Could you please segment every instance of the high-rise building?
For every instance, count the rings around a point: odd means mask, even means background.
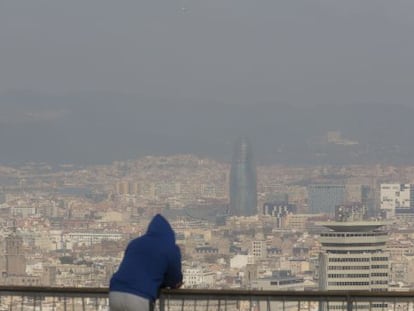
[[[251,146],[245,138],[242,138],[237,141],[235,146],[231,165],[230,178],[230,209],[229,211],[230,215],[239,216],[251,216],[257,214],[257,192],[256,169],[253,162]]]
[[[385,223],[374,221],[363,221],[345,221],[329,222],[321,223],[330,230],[320,234],[321,250],[319,257],[319,290],[348,291],[388,291],[389,267],[389,255],[386,249],[386,242],[388,238],[388,232],[380,230]],[[355,307],[359,310],[374,310],[385,306],[380,303],[377,304],[373,303],[360,303]],[[323,309],[346,310],[346,306],[338,302],[329,302],[329,306],[322,305]]]
[[[309,212],[317,214],[318,213],[323,213],[333,215],[335,211],[336,206],[344,203],[345,199],[345,186],[341,184],[313,184],[308,186],[308,192]]]

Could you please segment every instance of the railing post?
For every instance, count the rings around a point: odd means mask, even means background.
[[[165,300],[164,295],[160,295],[159,300],[159,305],[160,311],[165,311]]]
[[[347,306],[347,311],[352,311],[353,307],[353,301],[352,301],[350,296],[348,293],[346,300],[347,298],[346,302],[347,304],[346,308]]]

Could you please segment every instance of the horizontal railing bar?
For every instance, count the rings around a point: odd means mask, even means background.
[[[385,292],[355,291],[280,291],[276,290],[272,291],[268,290],[245,290],[233,289],[229,290],[225,289],[221,290],[215,289],[210,289],[206,290],[200,289],[169,289],[161,291],[162,295],[174,296],[175,297],[184,296],[191,297],[192,299],[196,297],[202,299],[208,296],[218,298],[233,297],[239,299],[246,296],[267,297],[279,297],[292,298],[292,300],[307,300],[319,301],[322,296],[331,299],[337,298],[339,300],[347,299],[351,297],[357,300],[378,298],[381,299],[407,299],[414,300],[414,291],[400,292],[391,291]]]
[[[346,300],[350,299],[355,301],[366,300],[377,300],[396,299],[402,301],[414,300],[414,291],[401,292],[389,291],[380,292],[358,291],[286,291],[254,290],[228,289],[165,289],[161,291],[161,296],[179,299],[185,298],[194,300],[217,299],[232,299],[243,300],[243,297],[255,297],[259,298],[264,297],[268,298],[298,301],[320,301],[322,297],[331,300]],[[0,286],[0,295],[21,296],[21,295],[34,296],[72,296],[83,297],[87,296],[102,297],[107,297],[109,292],[109,288],[83,287],[49,287],[27,286],[3,286]]]
[[[96,297],[107,297],[109,292],[108,288],[103,288],[75,287],[49,287],[27,286],[0,286],[0,295],[21,296],[21,295],[32,296],[64,296],[83,297],[87,297],[91,296]]]

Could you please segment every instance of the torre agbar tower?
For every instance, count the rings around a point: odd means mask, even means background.
[[[388,287],[389,255],[386,251],[386,242],[388,238],[388,233],[380,229],[386,224],[384,222],[370,221],[361,221],[341,222],[334,221],[321,223],[328,231],[320,233],[321,250],[319,258],[320,267],[319,272],[319,284],[320,290],[351,291],[387,291]],[[357,306],[358,310],[383,308],[384,305],[364,303],[360,302]],[[326,305],[321,309],[340,310],[345,310],[347,306],[337,303],[329,303],[329,309]]]
[[[251,216],[257,214],[257,192],[256,169],[253,163],[253,157],[251,147],[246,138],[241,138],[236,142],[231,163],[230,178],[230,215],[237,216]]]

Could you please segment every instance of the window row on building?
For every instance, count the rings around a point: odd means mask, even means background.
[[[388,273],[384,273],[386,272],[382,273],[371,273],[371,276],[374,277],[387,277],[388,275]]]
[[[328,274],[328,277],[333,278],[368,278],[371,276],[368,274]]]
[[[371,284],[380,285],[384,285],[388,284],[388,280],[377,280],[375,281],[371,281]]]
[[[377,246],[377,247],[386,245],[385,240],[384,242],[366,243],[352,243],[352,247],[368,247]],[[349,244],[341,242],[342,243],[324,243],[324,246],[329,247],[338,247],[349,248]],[[361,252],[360,250],[359,253]]]
[[[369,270],[370,268],[370,266],[338,266],[328,266],[328,270]]]
[[[374,269],[387,269],[389,268],[388,265],[372,265],[371,268]]]
[[[331,286],[366,286],[370,285],[370,282],[363,281],[357,282],[347,282],[341,281],[343,282],[329,282],[328,285]]]
[[[367,233],[338,233],[334,232],[332,233],[321,233],[320,236],[323,237],[359,237],[357,238],[364,237],[370,237],[387,236],[387,233],[383,232]]]
[[[368,258],[329,258],[329,262],[368,262],[371,260]]]
[[[285,280],[272,281],[271,280],[270,285],[275,286],[289,285],[294,284],[301,284],[305,281],[304,280],[303,278],[297,278],[293,279]]]

